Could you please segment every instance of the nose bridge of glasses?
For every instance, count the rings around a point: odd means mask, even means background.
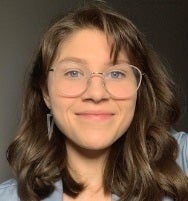
[[[103,79],[103,73],[101,72],[91,72],[91,75],[89,76],[94,77],[102,77]]]
[[[94,84],[98,84],[97,80],[93,80],[93,78],[99,78],[99,80],[98,81],[100,82],[100,86],[101,84],[104,88],[105,84],[104,77],[103,78],[103,73],[99,72],[91,72],[88,82],[88,85]]]
[[[89,82],[91,82],[93,77],[94,79],[95,77],[98,78],[96,77],[101,78],[100,80],[102,81],[100,82],[104,84],[104,78],[103,73],[99,72],[91,72],[89,79]]]

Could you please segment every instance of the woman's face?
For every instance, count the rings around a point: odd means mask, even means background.
[[[49,72],[48,83],[48,94],[43,95],[47,105],[52,111],[55,122],[58,127],[66,137],[66,143],[70,142],[78,147],[88,150],[100,150],[108,148],[119,138],[126,132],[132,121],[135,109],[137,94],[134,95],[127,99],[120,100],[112,98],[102,85],[100,76],[94,76],[87,90],[81,95],[77,97],[67,97],[60,95],[57,89],[57,80],[53,79],[53,72]],[[110,52],[111,48],[104,33],[95,29],[88,29],[90,28],[80,30],[72,34],[63,44],[58,51],[58,55],[52,66],[54,66],[63,61],[73,62],[79,65],[84,65],[92,72],[102,72],[108,68],[112,62],[112,58],[110,58]],[[128,58],[125,52],[121,51],[118,56],[118,61],[129,62]]]

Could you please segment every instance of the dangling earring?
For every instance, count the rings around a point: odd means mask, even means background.
[[[54,121],[52,113],[48,113],[47,116],[47,125],[48,135],[49,141],[51,139],[53,131],[54,123]]]

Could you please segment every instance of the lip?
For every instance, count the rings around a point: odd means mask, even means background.
[[[83,112],[79,112],[75,113],[76,115],[82,119],[96,121],[103,121],[111,119],[115,114],[113,112],[103,111],[81,111]]]

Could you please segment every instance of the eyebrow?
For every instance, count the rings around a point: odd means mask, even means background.
[[[72,62],[78,63],[83,65],[87,65],[88,63],[85,59],[74,57],[66,57],[62,59],[57,63],[67,62],[65,61]],[[126,60],[120,59],[119,61],[118,59],[115,65],[117,64],[125,63],[130,64],[130,62]],[[108,67],[109,66],[110,66],[114,65],[112,60],[111,62],[110,60],[110,62],[103,64]]]
[[[66,57],[62,59],[57,63],[67,62],[66,61],[78,63],[82,64],[87,65],[87,61],[83,59],[75,57]]]

